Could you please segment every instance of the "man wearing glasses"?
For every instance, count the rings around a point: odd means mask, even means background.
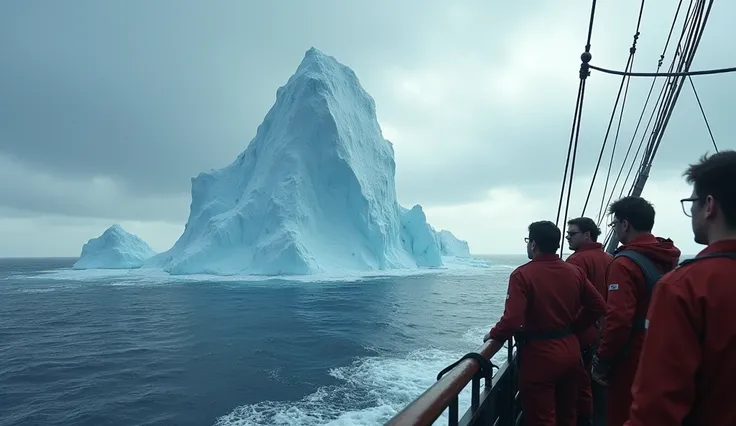
[[[736,188],[736,151],[724,151],[702,159],[684,172],[688,183],[693,185],[692,196],[681,201],[686,215],[690,217],[695,242],[707,246],[693,259],[686,260],[674,271],[663,277],[657,285],[648,315],[648,330],[642,352],[640,363],[632,389],[633,398],[628,426],[672,426],[685,424],[697,426],[723,426],[736,424],[736,412],[733,408],[736,377]]]
[[[680,251],[671,240],[656,237],[651,233],[655,218],[654,208],[648,201],[640,197],[629,196],[620,199],[610,205],[608,213],[614,217],[611,226],[622,245],[617,251],[605,277],[608,285],[607,307],[601,339],[597,353],[593,358],[591,378],[602,385],[608,385],[606,408],[606,426],[622,426],[628,418],[628,411],[632,401],[631,388],[637,368],[646,330],[646,316],[653,286],[661,275],[675,268],[680,256]]]
[[[519,365],[518,369],[519,391],[524,413],[524,424],[531,426],[576,426],[576,406],[581,372],[580,349],[576,333],[589,327],[605,312],[605,301],[579,268],[563,261],[557,253],[561,239],[561,230],[551,221],[539,221],[529,225],[526,241],[528,257],[531,261],[517,268],[510,276],[505,310],[500,320],[483,339],[492,341],[490,348],[491,356],[501,349],[504,342],[513,337],[517,340]]]
[[[569,220],[566,237],[569,247],[574,253],[568,257],[566,261],[580,268],[585,274],[588,279],[605,299],[607,295],[607,288],[605,278],[606,271],[612,260],[612,256],[604,251],[601,243],[597,242],[601,231],[593,219],[586,217],[580,217]],[[591,387],[590,371],[593,354],[596,350],[602,325],[602,316],[600,320],[578,335],[584,367],[581,383],[577,409],[579,426],[592,425],[594,406],[593,391]]]

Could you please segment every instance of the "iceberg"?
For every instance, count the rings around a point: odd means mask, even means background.
[[[91,239],[83,245],[79,260],[73,265],[73,269],[129,269],[141,267],[145,261],[156,254],[146,242],[139,237],[126,231],[119,224],[114,224],[98,237]]]
[[[425,213],[420,205],[416,205],[411,209],[401,208],[402,213],[400,218],[401,226],[401,241],[403,246],[406,251],[413,254],[417,266],[434,267],[442,266],[441,250],[437,236],[433,228],[427,222]]]
[[[458,239],[456,236],[449,231],[445,230],[440,230],[437,234],[438,241],[440,246],[440,252],[442,256],[467,257],[471,257],[468,241]]]
[[[374,100],[361,86],[355,72],[332,57],[312,47],[306,53],[296,71],[276,93],[276,100],[244,151],[229,166],[201,173],[190,181],[192,198],[188,220],[183,233],[170,249],[151,258],[144,266],[161,267],[170,274],[267,275],[301,275],[442,266],[442,253],[462,252],[462,244],[448,232],[437,234],[427,221],[420,205],[405,210],[397,202],[393,145],[384,138],[377,120]]]

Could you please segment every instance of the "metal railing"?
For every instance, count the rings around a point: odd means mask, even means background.
[[[517,380],[516,355],[512,339],[507,342],[508,359],[494,375],[490,370],[490,342],[486,342],[474,353],[468,354],[459,361],[448,372],[443,370],[435,383],[416,399],[386,423],[385,426],[430,426],[448,409],[448,425],[455,426],[491,425],[496,426],[514,426],[520,424],[521,416]],[[471,406],[460,419],[459,415],[459,395],[471,381]],[[473,358],[479,355],[488,363]],[[481,380],[485,381],[481,387]]]

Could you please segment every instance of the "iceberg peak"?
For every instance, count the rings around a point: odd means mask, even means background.
[[[352,69],[312,46],[305,54],[294,74],[276,92],[276,100],[244,151],[227,167],[198,174],[192,181],[192,199],[189,216],[183,233],[171,249],[150,259],[145,265],[162,267],[171,274],[199,273],[273,275],[442,266],[439,235],[428,225],[421,205],[407,211],[398,204],[396,193],[394,152],[391,143],[384,139],[377,120],[374,99],[364,90]]]

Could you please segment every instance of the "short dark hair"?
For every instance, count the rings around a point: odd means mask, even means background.
[[[567,222],[568,225],[574,225],[578,227],[582,233],[589,232],[592,241],[596,242],[598,237],[602,232],[593,219],[586,217],[580,217],[572,219]]]
[[[634,196],[626,196],[612,203],[609,207],[609,214],[612,214],[617,220],[622,221],[626,220],[636,231],[645,232],[651,232],[654,225],[655,217],[655,210],[652,204],[643,198]]]
[[[561,231],[555,224],[550,221],[538,221],[530,224],[528,228],[530,241],[534,241],[540,252],[545,253],[554,254],[560,246],[561,236]]]
[[[690,165],[688,169],[684,172],[687,182],[693,185],[695,194],[701,198],[698,203],[703,203],[706,196],[710,195],[718,202],[723,213],[726,222],[731,228],[736,228],[736,192],[733,187],[736,183],[736,151],[728,150],[708,156],[707,154],[701,157],[698,163]]]

